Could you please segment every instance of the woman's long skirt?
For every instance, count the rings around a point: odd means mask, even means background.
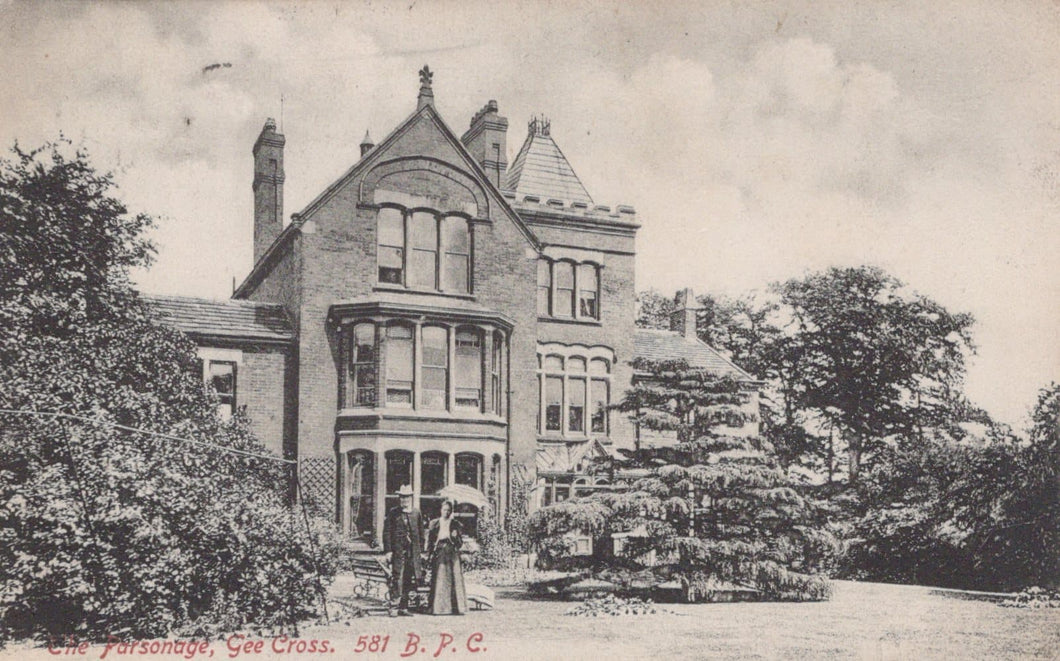
[[[429,598],[429,613],[436,615],[461,614],[467,611],[467,600],[459,553],[452,543],[448,540],[444,540],[438,543],[432,559],[432,574]]]

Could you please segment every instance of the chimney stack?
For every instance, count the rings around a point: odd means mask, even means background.
[[[417,111],[428,105],[434,107],[434,98],[432,86],[433,78],[433,72],[430,71],[429,66],[425,64],[423,68],[419,71],[420,83],[420,88],[417,100]]]
[[[253,191],[254,197],[254,264],[258,262],[282,230],[283,222],[283,185],[284,181],[283,158],[285,139],[283,135],[276,132],[276,124],[274,119],[268,118],[253,147],[254,167]]]
[[[374,143],[371,138],[369,132],[366,130],[365,136],[360,145],[360,150],[361,158],[364,158],[374,147]]]
[[[686,338],[697,339],[696,326],[697,309],[694,296],[691,288],[686,288],[678,291],[675,297],[675,309],[670,315],[670,330],[682,335]]]
[[[508,127],[508,119],[498,115],[498,103],[491,99],[472,119],[468,131],[462,136],[461,141],[485,172],[490,180],[496,187],[500,188],[505,178],[507,167],[507,155],[506,135]]]

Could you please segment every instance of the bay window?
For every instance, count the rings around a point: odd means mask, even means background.
[[[422,209],[412,211],[393,206],[386,206],[379,209],[377,217],[377,245],[378,283],[403,286],[409,288],[467,295],[471,290],[471,248],[470,221],[464,216]]]
[[[340,372],[340,407],[349,409],[387,407],[440,411],[453,410],[501,415],[504,410],[505,352],[506,334],[490,325],[458,325],[439,320],[429,323],[395,320],[390,322],[358,321],[343,325],[340,335],[340,353],[345,366]]]

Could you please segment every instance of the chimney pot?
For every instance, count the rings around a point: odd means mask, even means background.
[[[489,100],[472,118],[467,132],[462,136],[461,141],[467,150],[483,169],[494,186],[500,188],[505,177],[507,168],[507,146],[506,135],[508,127],[508,119],[498,115],[499,107],[496,100]]]

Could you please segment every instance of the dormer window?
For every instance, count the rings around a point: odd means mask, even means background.
[[[471,241],[469,220],[462,215],[449,214],[427,209],[408,210],[397,206],[383,206],[378,213],[378,283],[402,286],[411,289],[460,294],[468,294],[471,290]]]
[[[583,320],[600,320],[599,300],[600,266],[591,262],[576,263],[568,260],[551,261],[543,258],[538,262],[537,285],[537,308],[539,316]]]

